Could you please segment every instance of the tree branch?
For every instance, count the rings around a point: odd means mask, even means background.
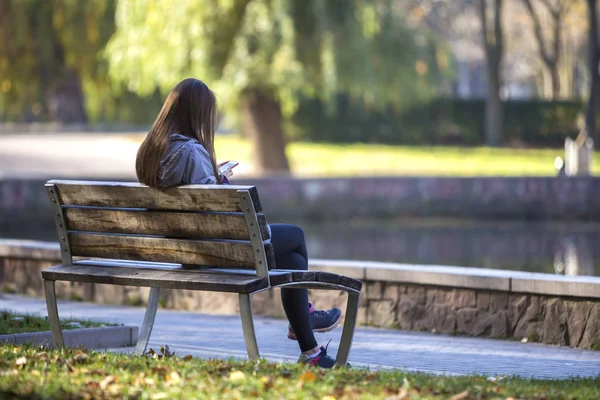
[[[542,31],[541,24],[539,17],[535,11],[532,4],[531,0],[522,0],[525,6],[533,21],[534,25],[534,31],[538,44],[541,57],[544,63],[548,66],[553,62],[552,58],[548,53],[545,39]],[[547,0],[546,1],[542,0],[548,6]],[[556,32],[556,24],[555,26],[555,34]],[[556,48],[556,41],[554,44]]]

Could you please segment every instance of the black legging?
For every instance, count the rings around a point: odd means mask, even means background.
[[[303,270],[308,270],[308,258],[303,230],[297,226],[288,224],[270,224],[272,236],[271,242],[272,242],[275,256],[276,268],[280,269]],[[301,351],[304,352],[317,347],[317,343],[313,333],[309,317],[308,294],[306,289],[301,289],[281,288],[281,296],[283,307],[292,328],[297,338]]]

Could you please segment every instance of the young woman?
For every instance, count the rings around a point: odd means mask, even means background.
[[[189,78],[180,82],[169,94],[157,118],[137,153],[136,168],[138,180],[142,183],[152,187],[167,187],[191,184],[227,184],[232,171],[227,169],[222,176],[218,169],[221,164],[216,163],[214,144],[214,137],[216,126],[216,101],[214,93],[200,80]],[[289,322],[288,337],[298,341],[302,353],[298,361],[330,369],[334,365],[334,361],[327,353],[326,347],[319,347],[314,336],[314,332],[326,332],[332,330],[340,323],[341,311],[337,308],[318,312],[308,300],[307,289],[281,289],[282,303]],[[297,226],[286,224],[269,224],[277,268],[303,270],[308,270],[308,258],[303,231]]]

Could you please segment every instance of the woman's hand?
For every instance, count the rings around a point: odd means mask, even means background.
[[[227,177],[225,178],[230,178],[233,174],[232,168],[229,168],[219,173],[222,174],[220,175]],[[217,163],[217,168],[220,170],[222,166],[228,163],[230,161],[226,161],[218,164]]]

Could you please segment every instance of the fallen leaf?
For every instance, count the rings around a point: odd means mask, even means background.
[[[326,396],[323,396],[322,400],[335,400],[337,399],[333,396],[329,395],[324,395]]]
[[[409,394],[407,390],[406,389],[402,389],[397,395],[394,395],[386,398],[386,400],[404,400],[408,398]]]
[[[463,391],[463,392],[456,394],[449,399],[452,400],[461,400],[465,399],[469,397],[469,392],[467,391]]]
[[[181,378],[179,374],[175,371],[172,372],[166,376],[165,380],[167,384],[167,385],[178,384],[181,380]]]
[[[306,371],[308,372],[304,372],[299,378],[299,381],[302,383],[311,383],[316,381],[317,377],[312,371]]]
[[[162,393],[157,393],[151,396],[153,397],[150,397],[154,400],[158,400],[163,399],[169,398],[168,397],[167,393],[161,392]]]
[[[24,357],[20,357],[15,361],[16,366],[21,366],[26,364],[27,362],[27,358],[23,356]]]
[[[193,357],[192,355],[188,355],[184,357],[183,360],[184,361],[188,361],[192,359]]]
[[[79,363],[84,361],[88,358],[87,354],[83,353],[80,353],[76,355],[73,360],[74,362]]]
[[[261,382],[263,385],[263,390],[267,391],[271,389],[274,385],[272,380],[270,377],[264,376],[261,378]]]
[[[240,381],[244,379],[245,379],[246,375],[241,371],[234,371],[230,373],[229,380],[234,381]]]
[[[104,390],[106,389],[108,385],[116,381],[116,379],[114,376],[110,375],[108,376],[106,376],[100,383],[100,387],[103,391]]]

